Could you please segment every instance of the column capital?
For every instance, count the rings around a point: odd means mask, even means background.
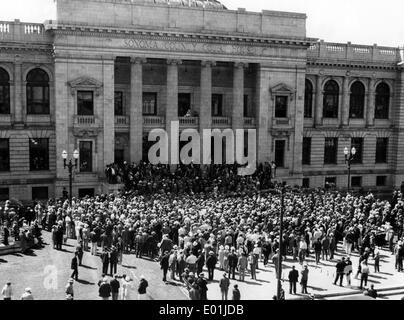
[[[167,59],[167,65],[180,65],[182,64],[182,60],[178,59]]]
[[[147,59],[143,57],[131,57],[130,60],[131,63],[134,64],[143,64],[147,62]]]
[[[248,67],[248,63],[240,62],[234,62],[234,67],[237,68],[243,68],[243,69]]]
[[[212,67],[216,66],[216,61],[204,60],[201,61],[201,66],[204,67]]]

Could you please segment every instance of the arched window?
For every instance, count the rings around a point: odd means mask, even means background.
[[[37,68],[30,71],[27,76],[27,114],[49,114],[49,78],[46,72],[41,69]]]
[[[312,118],[312,114],[313,94],[313,87],[312,83],[308,80],[306,78],[305,83],[305,92],[304,111],[304,117],[307,118]]]
[[[377,86],[376,90],[375,105],[375,119],[388,119],[389,115],[390,94],[390,90],[389,86],[385,83],[381,83]]]
[[[0,114],[10,114],[10,84],[9,82],[10,80],[8,72],[2,68],[0,68]]]
[[[365,88],[363,84],[359,81],[355,81],[351,86],[350,101],[349,118],[363,118],[364,116],[364,112],[365,92]]]
[[[337,83],[333,80],[329,80],[325,85],[324,87],[323,108],[323,117],[326,118],[338,118],[339,93],[339,87]]]

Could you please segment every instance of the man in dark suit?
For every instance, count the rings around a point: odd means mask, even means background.
[[[161,268],[163,271],[163,281],[166,282],[166,277],[169,267],[169,253],[168,251],[164,251],[164,253],[160,262]]]
[[[77,253],[75,253],[74,257],[72,259],[71,264],[71,268],[73,271],[73,273],[71,275],[72,280],[74,278],[77,282],[78,278],[78,264]]]
[[[102,273],[104,274],[108,274],[108,267],[110,259],[109,254],[109,253],[104,249],[101,255],[102,265]]]
[[[334,285],[336,285],[339,278],[339,285],[342,286],[342,284],[344,273],[345,265],[346,267],[345,259],[343,256],[342,259],[338,261],[338,262],[336,265],[336,277],[334,283]]]
[[[292,266],[292,270],[289,273],[289,277],[288,275],[290,287],[290,294],[292,294],[292,290],[293,290],[293,294],[296,294],[296,284],[298,281],[299,276],[299,272],[295,269],[295,266]]]
[[[118,253],[116,248],[113,246],[111,251],[110,254],[110,274],[111,276],[117,272],[118,257]]]
[[[237,266],[238,262],[238,259],[237,254],[236,254],[234,249],[232,249],[232,250],[228,257],[229,271],[229,278],[231,274],[231,276],[234,281],[235,279],[235,270]]]

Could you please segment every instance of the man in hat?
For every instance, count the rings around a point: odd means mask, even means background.
[[[230,280],[228,278],[226,273],[225,274],[224,272],[222,280],[220,278],[219,285],[221,292],[222,300],[228,300],[228,293],[230,284]]]
[[[211,251],[210,250],[209,255],[206,261],[206,265],[208,269],[208,278],[211,282],[214,278],[214,272],[215,266],[217,263],[217,259],[213,251]]]
[[[167,280],[167,274],[169,267],[169,253],[166,249],[166,251],[164,251],[162,258],[160,262],[161,268],[163,271],[163,281],[166,282]]]
[[[110,260],[109,252],[104,248],[102,253],[100,257],[102,262],[102,273],[104,274],[108,274],[108,267]]]
[[[65,289],[66,297],[68,297],[70,295],[72,299],[70,300],[73,300],[74,296],[73,284],[74,280],[73,279],[69,279]]]
[[[118,256],[118,252],[115,246],[112,246],[110,254],[110,274],[111,276],[117,272]]]
[[[208,283],[204,276],[204,273],[200,273],[198,279],[197,278],[196,283],[199,287],[200,291],[200,300],[207,300],[207,293],[208,289],[207,285]]]
[[[3,288],[1,293],[3,296],[3,300],[11,300],[12,298],[13,293],[10,280],[9,282],[8,280],[6,284]]]
[[[292,266],[292,270],[290,271],[288,276],[289,280],[289,286],[290,284],[289,290],[290,288],[289,293],[292,294],[296,294],[296,284],[298,281],[299,276],[299,272],[295,269],[295,266]]]
[[[71,261],[71,268],[73,271],[71,275],[72,280],[73,278],[77,280],[76,281],[78,280],[78,255],[76,251],[74,255],[74,256]]]

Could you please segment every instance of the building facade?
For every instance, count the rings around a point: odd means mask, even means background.
[[[74,150],[80,150],[79,165],[74,175],[73,196],[105,192],[107,188],[104,172],[106,165],[115,162],[147,160],[148,134],[154,128],[170,129],[171,121],[179,121],[181,128],[210,129],[255,129],[257,133],[257,162],[275,161],[277,165],[277,178],[293,184],[315,187],[333,183],[342,188],[347,186],[347,171],[344,159],[344,148],[354,146],[358,150],[352,168],[352,187],[388,189],[401,185],[404,175],[404,79],[399,50],[395,48],[323,42],[306,36],[306,15],[274,11],[248,12],[243,9],[229,10],[216,1],[181,0],[57,0],[57,20],[38,24],[0,21],[0,198],[12,197],[27,200],[59,196],[68,184],[68,172],[64,167],[61,154],[65,149],[71,158]]]

